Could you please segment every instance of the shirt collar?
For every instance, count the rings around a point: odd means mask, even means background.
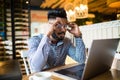
[[[62,45],[63,44],[65,39],[63,40],[58,42],[57,45],[58,46]],[[47,37],[47,41],[48,43],[52,44],[51,40],[46,36]]]
[[[64,39],[63,41],[59,41],[56,46],[59,46],[63,44],[64,42],[63,43]],[[48,37],[48,41],[51,45],[53,43],[51,41]]]
[[[61,41],[57,43],[57,46],[59,46],[63,44],[63,41]]]

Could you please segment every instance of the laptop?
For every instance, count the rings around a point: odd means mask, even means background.
[[[114,57],[115,54],[117,49],[120,38],[115,38],[117,39],[107,39],[93,40],[91,47],[88,53],[88,57],[85,64],[79,64],[79,65],[67,68],[56,71],[54,72],[58,73],[71,77],[77,80],[88,80],[100,74],[105,72],[106,71],[110,70]]]

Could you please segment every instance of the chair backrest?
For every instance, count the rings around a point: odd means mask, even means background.
[[[32,72],[29,62],[28,57],[27,59],[28,55],[28,51],[27,53],[28,50],[22,50],[20,51],[21,57],[23,60],[25,66],[25,70],[27,75],[31,74]]]

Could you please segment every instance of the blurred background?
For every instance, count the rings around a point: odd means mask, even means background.
[[[83,40],[85,44],[86,50],[89,50],[91,44],[94,39],[101,39],[116,38],[120,38],[120,0],[0,0],[0,61],[3,61],[11,59],[18,59],[20,63],[21,69],[23,74],[27,74],[26,73],[24,66],[23,60],[21,57],[21,51],[26,50],[28,49],[27,42],[27,40],[31,37],[41,33],[45,34],[48,29],[49,29],[47,17],[48,10],[56,9],[59,8],[63,8],[66,10],[67,16],[69,22],[74,22],[78,24],[81,31],[83,35]],[[70,38],[73,42],[74,44],[74,40],[73,35],[72,35],[67,32],[66,36]],[[116,53],[120,54],[120,44],[116,52]],[[66,63],[70,63],[68,60]],[[120,57],[117,58],[119,61]]]

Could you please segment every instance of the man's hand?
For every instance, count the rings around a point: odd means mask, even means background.
[[[51,36],[53,32],[55,27],[55,23],[58,22],[54,19],[52,20],[50,20],[49,23],[49,29],[47,33],[47,35],[50,39],[50,35]]]
[[[81,37],[82,35],[82,34],[79,29],[78,25],[74,23],[68,23],[68,26],[72,29],[67,29],[68,31],[69,32],[75,36],[76,37]]]

